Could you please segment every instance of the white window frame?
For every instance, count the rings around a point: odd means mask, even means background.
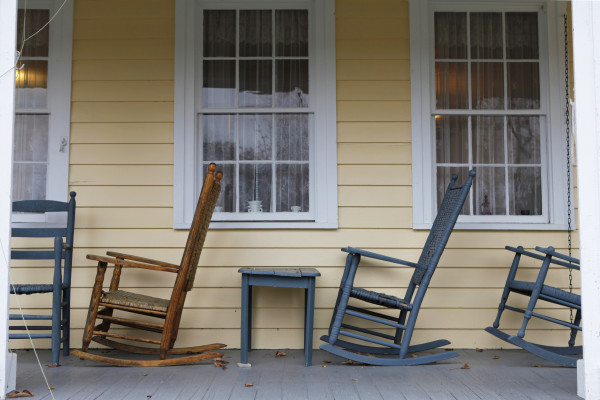
[[[566,3],[542,0],[534,1],[451,0],[409,0],[410,13],[411,119],[412,131],[413,229],[430,229],[437,212],[435,154],[435,129],[431,120],[435,98],[433,80],[433,10],[471,11],[518,10],[540,11],[540,72],[541,110],[547,110],[546,133],[542,134],[541,143],[543,166],[546,170],[546,178],[542,183],[543,189],[547,190],[544,201],[545,217],[495,216],[460,216],[456,225],[456,229],[519,230],[567,230],[567,187],[564,77],[564,53],[563,30],[563,9],[566,13]],[[574,219],[570,226],[575,229]],[[573,205],[570,210],[574,216]]]
[[[197,144],[196,139],[197,92],[199,79],[196,64],[199,58],[197,50],[202,39],[197,16],[199,11],[204,8],[254,7],[259,8],[289,8],[295,4],[314,9],[314,27],[310,30],[315,37],[313,49],[309,49],[311,62],[315,61],[310,82],[311,119],[312,127],[310,178],[313,191],[310,195],[311,212],[308,219],[288,220],[292,213],[263,213],[270,220],[243,220],[251,217],[235,213],[232,220],[226,220],[228,212],[213,216],[212,228],[235,229],[243,228],[294,229],[334,229],[338,227],[337,204],[337,161],[336,126],[335,27],[335,0],[264,0],[260,1],[226,0],[176,0],[175,59],[174,184],[174,216],[173,225],[175,229],[186,229],[190,227],[197,199],[195,198],[202,180],[198,175],[198,165],[202,165],[201,155],[196,155]]]
[[[47,173],[46,188],[46,200],[69,201],[68,185],[70,137],[71,84],[72,48],[73,38],[73,1],[53,0],[21,0],[18,8],[37,9],[49,9],[50,18],[57,14],[50,23],[47,95],[47,110],[49,118]],[[36,215],[12,213],[12,225],[21,227],[30,226],[37,226],[41,223],[45,224],[62,224],[66,222],[66,216],[61,213],[49,213]],[[16,108],[15,112],[22,111]]]

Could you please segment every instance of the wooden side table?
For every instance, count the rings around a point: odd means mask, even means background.
[[[313,268],[250,268],[246,267],[238,269],[242,276],[241,321],[241,355],[240,364],[248,367],[248,353],[251,349],[252,297],[252,286],[259,286],[283,287],[296,288],[301,288],[305,289],[305,321],[304,336],[305,366],[310,366],[312,362],[312,354],[315,286],[315,278],[321,275],[317,269]]]

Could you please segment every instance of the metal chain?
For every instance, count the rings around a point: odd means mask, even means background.
[[[565,70],[565,117],[566,133],[567,183],[567,215],[568,251],[569,258],[572,256],[572,239],[571,190],[571,164],[570,123],[570,99],[569,64],[569,55],[568,18],[567,14],[564,14],[564,38]],[[572,269],[570,266],[569,271],[569,290],[571,294],[573,290],[573,282]],[[573,324],[573,310],[571,307],[570,312],[570,320]]]

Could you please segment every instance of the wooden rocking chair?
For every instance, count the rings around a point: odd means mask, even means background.
[[[341,250],[349,253],[346,259],[346,264],[341,283],[328,334],[320,338],[325,342],[320,348],[336,355],[358,362],[376,365],[415,365],[431,363],[458,356],[457,352],[449,351],[412,358],[409,354],[432,349],[449,344],[449,341],[444,339],[411,346],[410,343],[420,307],[433,274],[471,187],[476,171],[470,171],[469,176],[463,185],[456,185],[457,176],[453,175],[418,262],[414,263],[350,247]],[[414,272],[408,286],[405,296],[401,298],[360,288],[354,286],[354,280],[361,257],[372,258],[414,268]],[[384,327],[395,327],[395,336],[351,325],[343,321],[345,314],[380,324]],[[348,304],[350,297],[373,304],[401,311],[397,317],[354,306]],[[339,339],[339,335],[378,345],[374,346],[350,342]]]
[[[71,353],[81,358],[122,366],[160,366],[188,364],[214,358],[221,357],[223,353],[205,352],[227,346],[219,343],[185,348],[174,348],[186,295],[192,288],[201,252],[212,216],[221,188],[222,172],[217,172],[215,177],[216,165],[211,163],[206,174],[181,263],[177,265],[136,256],[107,251],[107,256],[87,255],[88,259],[98,261],[97,273],[92,293],[88,315],[83,338],[82,351],[75,350]],[[139,268],[177,274],[170,300],[119,290],[120,277],[123,268]],[[97,355],[88,352],[91,340],[115,349],[141,354],[159,355],[159,359],[148,360],[122,359]],[[114,333],[109,331],[112,324],[161,334],[160,340]],[[160,319],[162,323],[149,322],[147,317],[142,320],[113,316],[114,310],[118,310]],[[109,291],[104,292],[102,287],[108,263],[115,265]],[[158,348],[137,346],[112,339],[135,341],[159,346]],[[180,356],[167,359],[167,355]],[[96,319],[102,321],[96,326]]]
[[[580,270],[580,260],[558,252],[552,247],[546,248],[536,247],[537,253],[524,250],[521,246],[515,248],[506,245],[506,249],[515,253],[498,309],[497,316],[492,326],[484,329],[502,340],[517,346],[537,356],[564,366],[576,367],[577,357],[572,357],[582,353],[582,346],[575,346],[577,332],[582,330],[581,325],[581,296],[568,291],[546,285],[545,280],[552,264],[553,265]],[[570,329],[568,345],[564,347],[549,346],[533,343],[524,339],[528,322],[533,316],[555,324],[564,326]],[[565,321],[542,314],[535,309],[538,300],[543,300],[561,306],[576,310],[574,321]],[[517,280],[516,277],[519,264],[523,256],[543,261],[535,282]],[[510,335],[499,329],[500,319],[505,309],[524,314],[522,325],[516,335]],[[525,310],[506,304],[511,292],[530,297]]]

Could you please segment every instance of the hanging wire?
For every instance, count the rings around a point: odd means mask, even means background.
[[[564,28],[565,80],[565,114],[566,136],[566,156],[567,160],[566,164],[567,174],[567,222],[568,254],[570,258],[572,255],[572,221],[571,186],[571,142],[570,138],[571,134],[570,129],[570,93],[569,70],[569,48],[568,25],[568,17],[566,13],[564,15]],[[572,293],[573,289],[573,284],[572,267],[569,267],[569,292]],[[573,309],[570,307],[570,320],[573,324]]]

